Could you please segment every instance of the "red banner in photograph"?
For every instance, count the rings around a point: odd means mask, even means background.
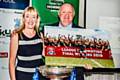
[[[111,50],[104,50],[89,48],[87,48],[82,51],[80,50],[82,49],[75,47],[77,48],[73,47],[58,47],[50,46],[46,46],[45,51],[45,55],[48,56],[64,57],[68,57],[79,58],[91,58],[95,59],[93,58],[102,59],[111,59],[112,58],[111,55]]]

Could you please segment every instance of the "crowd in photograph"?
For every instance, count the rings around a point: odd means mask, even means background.
[[[82,50],[86,49],[86,48],[104,50],[110,50],[110,45],[108,40],[104,40],[100,38],[98,38],[92,37],[88,38],[85,36],[80,35],[76,35],[75,34],[76,38],[72,37],[74,36],[69,34],[67,36],[65,35],[59,34],[58,37],[53,36],[55,37],[49,35],[48,37],[48,35],[44,36],[44,41],[46,46],[53,46],[60,47],[58,46],[64,47],[62,46],[67,47],[78,47]]]

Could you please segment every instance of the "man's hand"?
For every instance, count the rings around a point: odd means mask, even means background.
[[[89,64],[85,64],[84,68],[90,70],[94,68]]]

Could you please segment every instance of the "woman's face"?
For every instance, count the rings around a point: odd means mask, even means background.
[[[34,28],[37,22],[38,17],[37,19],[37,13],[33,11],[27,11],[29,12],[25,12],[24,18],[25,24],[25,28],[31,29],[35,29]]]

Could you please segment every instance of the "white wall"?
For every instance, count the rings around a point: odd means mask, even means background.
[[[100,18],[103,17],[101,18],[106,17],[112,18],[113,17],[120,18],[120,0],[87,0],[86,7],[87,5],[86,10],[86,28],[95,28],[104,27],[100,25]],[[118,49],[113,49],[113,58],[115,63],[115,67],[116,67],[120,68],[120,60],[119,62],[120,59],[120,48],[116,48]],[[120,41],[119,39],[119,43],[120,45]],[[113,29],[115,27],[114,25]],[[118,50],[119,50],[119,51],[115,51]]]
[[[79,26],[84,27],[84,0],[79,0],[79,6],[80,4],[79,9]]]
[[[116,17],[120,17],[120,7],[119,9],[120,5],[120,0],[87,0],[87,6],[86,10],[87,8],[86,19],[86,27],[89,28],[93,28],[99,26],[99,22],[97,21],[99,21],[99,17],[101,16]]]

